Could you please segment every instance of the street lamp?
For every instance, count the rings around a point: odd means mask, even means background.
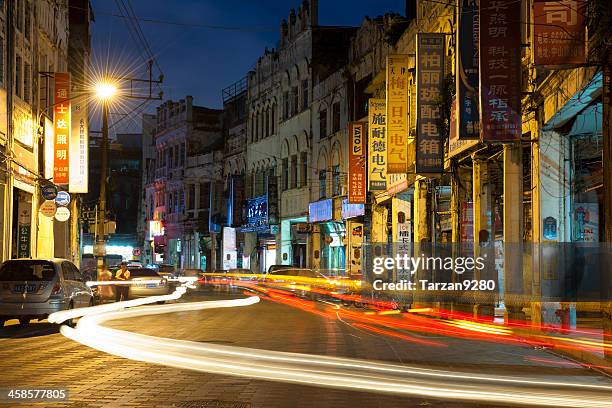
[[[95,85],[95,93],[97,97],[102,103],[103,113],[102,132],[101,155],[101,175],[98,212],[96,227],[96,241],[93,248],[97,248],[98,259],[97,264],[98,281],[100,279],[102,271],[106,269],[105,254],[106,243],[105,230],[106,221],[105,217],[106,211],[106,197],[108,164],[108,146],[109,142],[108,129],[108,107],[110,99],[117,93],[117,87],[109,82],[101,82]]]

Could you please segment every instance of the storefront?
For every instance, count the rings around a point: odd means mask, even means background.
[[[244,225],[237,229],[237,233],[243,233],[244,239],[244,245],[242,248],[242,268],[248,268],[257,273],[266,272],[270,266],[276,264],[276,256],[277,248],[276,235],[279,231],[277,225],[269,225],[268,210],[268,197],[265,195],[246,200],[245,209]]]
[[[555,163],[559,171],[542,173],[540,177],[542,181],[542,216],[541,221],[543,239],[547,241],[576,242],[599,242],[603,235],[603,154],[602,117],[603,109],[601,95],[603,84],[603,77],[601,73],[596,73],[585,86],[577,91],[542,127],[540,158]]]
[[[309,221],[313,226],[313,255],[316,261],[315,265],[325,274],[332,276],[344,276],[346,272],[346,228],[345,224],[341,218],[341,205],[339,200],[327,199],[309,203]]]
[[[306,267],[307,260],[306,255],[307,242],[308,234],[301,226],[307,222],[307,217],[296,217],[298,218],[284,219],[281,222],[281,263],[287,265],[291,265],[299,267]]]

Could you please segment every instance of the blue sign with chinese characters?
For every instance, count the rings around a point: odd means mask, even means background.
[[[311,202],[309,205],[309,222],[315,222],[328,221],[333,218],[333,200],[331,199],[319,200],[321,201]]]
[[[57,205],[60,206],[66,206],[70,203],[71,199],[70,195],[68,192],[64,191],[59,191],[56,198],[55,199]]]
[[[261,231],[268,228],[268,203],[267,196],[261,196],[253,199],[248,199],[246,203],[246,222],[239,230],[242,232],[250,232]]]

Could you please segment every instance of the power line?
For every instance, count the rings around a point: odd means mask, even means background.
[[[171,25],[185,27],[200,28],[214,30],[234,31],[251,32],[276,32],[278,28],[270,26],[231,26],[207,24],[195,23],[157,19],[139,17],[135,17],[138,21],[155,24]],[[124,19],[128,19],[125,15],[108,12],[96,11],[96,15],[104,15]],[[85,10],[87,9],[77,6],[71,5],[68,7],[76,9]]]

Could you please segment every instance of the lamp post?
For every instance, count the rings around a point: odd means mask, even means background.
[[[96,248],[97,264],[97,271],[98,279],[100,279],[101,273],[106,267],[105,257],[106,253],[106,237],[105,233],[106,217],[106,194],[108,179],[107,180],[108,168],[108,147],[109,143],[108,128],[109,100],[115,94],[117,90],[114,85],[107,83],[101,83],[96,86],[96,94],[102,103],[103,118],[102,125],[101,160],[101,171],[100,182],[99,201],[96,228],[96,241],[93,246]]]

